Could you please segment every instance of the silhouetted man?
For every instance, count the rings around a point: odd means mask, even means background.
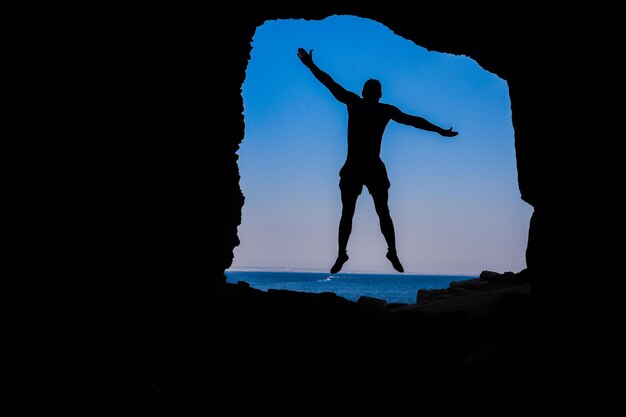
[[[362,191],[363,185],[366,185],[373,199],[383,235],[388,246],[387,257],[398,272],[405,272],[396,252],[394,228],[388,206],[388,190],[390,185],[385,166],[380,157],[380,151],[384,129],[390,120],[417,128],[438,133],[442,136],[452,137],[458,134],[450,128],[446,130],[431,123],[423,118],[406,114],[391,105],[379,103],[382,93],[381,81],[368,79],[363,86],[362,97],[345,89],[314,64],[312,56],[313,49],[308,53],[302,48],[298,48],[298,56],[302,62],[324,86],[328,88],[336,99],[348,106],[348,148],[346,161],[340,171],[340,186],[343,209],[339,227],[338,242],[339,246],[337,259],[330,272],[334,274],[340,271],[345,262],[349,259],[346,248],[352,227],[352,221],[358,197]]]

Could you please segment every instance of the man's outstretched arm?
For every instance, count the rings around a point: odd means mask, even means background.
[[[420,129],[435,132],[443,136],[448,137],[452,137],[458,135],[458,132],[452,130],[452,128],[448,129],[444,129],[432,123],[421,117],[410,115],[405,113],[401,111],[395,107],[393,107],[391,119],[399,123],[411,126]]]
[[[346,103],[352,99],[358,97],[353,93],[344,88],[332,79],[332,77],[318,67],[313,61],[312,55],[313,51],[308,52],[302,48],[298,48],[298,56],[304,65],[308,67],[313,74],[324,86],[328,88],[335,98],[341,102]]]

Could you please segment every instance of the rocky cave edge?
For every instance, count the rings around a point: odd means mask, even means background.
[[[573,304],[567,292],[574,267],[568,267],[586,245],[561,214],[569,209],[578,184],[567,176],[577,170],[576,160],[568,158],[559,139],[576,136],[576,128],[553,121],[556,116],[575,114],[576,102],[568,92],[571,85],[559,76],[572,68],[571,51],[579,36],[574,23],[564,23],[558,32],[552,31],[553,14],[508,6],[505,11],[467,4],[453,9],[448,3],[407,5],[399,2],[305,2],[294,6],[269,1],[234,12],[220,12],[221,27],[212,27],[210,13],[183,11],[143,15],[146,28],[137,31],[137,46],[147,37],[153,46],[131,58],[150,62],[126,81],[142,80],[136,91],[168,110],[145,116],[152,133],[127,149],[139,178],[127,197],[138,209],[126,218],[132,226],[126,243],[133,253],[119,252],[127,262],[122,278],[134,283],[141,297],[131,303],[140,313],[139,331],[130,335],[137,347],[132,369],[137,382],[136,391],[147,399],[212,397],[213,401],[226,398],[234,385],[240,395],[270,395],[276,388],[296,398],[307,398],[306,388],[314,389],[319,378],[333,386],[383,394],[412,392],[425,384],[414,380],[406,384],[398,376],[413,372],[458,388],[480,374],[504,376],[519,373],[537,378],[550,357],[551,348],[536,350],[534,324],[548,322]],[[519,186],[523,200],[533,206],[526,257],[533,297],[508,299],[496,308],[497,313],[475,321],[461,312],[440,315],[420,312],[392,315],[328,297],[322,299],[280,292],[260,296],[244,286],[225,285],[224,270],[231,266],[244,199],[240,189],[236,153],[244,135],[242,88],[255,29],[269,19],[321,19],[336,14],[347,14],[379,21],[397,34],[430,50],[467,56],[508,82],[512,111]],[[277,385],[266,385],[267,375],[277,378]]]
[[[394,33],[430,50],[468,56],[476,61],[485,69],[507,81],[511,98],[519,188],[523,200],[533,206],[534,212],[531,220],[527,256],[528,269],[539,272],[564,264],[552,248],[566,245],[567,228],[563,228],[560,212],[570,200],[562,198],[568,188],[567,182],[563,177],[566,161],[561,156],[562,148],[553,138],[563,136],[562,126],[550,122],[555,102],[559,102],[560,87],[554,74],[568,61],[561,61],[560,51],[545,40],[550,37],[540,32],[544,23],[549,30],[549,19],[533,21],[534,34],[519,37],[525,31],[507,19],[482,13],[475,9],[449,11],[443,15],[428,9],[400,6],[366,5],[355,2],[327,2],[322,5],[303,7],[265,7],[245,19],[237,19],[237,45],[225,55],[230,58],[221,62],[228,75],[219,79],[229,79],[221,88],[230,86],[227,101],[231,107],[225,115],[226,126],[218,137],[224,142],[214,166],[219,174],[217,183],[218,209],[216,228],[211,230],[209,238],[210,273],[204,275],[209,279],[223,282],[223,271],[231,265],[234,247],[239,243],[235,230],[241,221],[241,208],[245,199],[238,186],[239,179],[236,152],[244,136],[243,103],[240,92],[250,54],[252,37],[256,28],[267,20],[296,18],[321,19],[334,14],[348,14],[375,20],[389,27]],[[554,276],[548,273],[545,278],[533,280],[534,293],[539,296],[552,291]]]

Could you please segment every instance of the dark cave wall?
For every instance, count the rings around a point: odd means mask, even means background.
[[[145,265],[143,287],[148,311],[179,311],[188,309],[199,299],[207,299],[224,280],[223,272],[232,262],[244,198],[240,190],[236,153],[244,134],[243,106],[241,90],[255,29],[266,20],[289,18],[319,19],[334,14],[352,14],[377,20],[398,34],[428,49],[470,56],[486,69],[508,81],[512,105],[520,189],[523,199],[535,207],[527,256],[529,267],[547,277],[564,264],[553,248],[568,249],[576,246],[576,240],[560,215],[571,187],[563,177],[575,168],[573,162],[562,156],[558,139],[572,133],[564,124],[553,123],[575,103],[563,99],[562,94],[568,88],[558,75],[567,69],[567,45],[563,41],[567,28],[555,35],[549,29],[550,16],[537,17],[527,10],[485,11],[467,6],[463,9],[417,5],[407,6],[401,3],[328,2],[283,6],[272,1],[238,13],[220,15],[220,28],[211,26],[206,12],[185,11],[169,16],[169,25],[156,24],[155,29],[160,33],[158,46],[153,58],[162,70],[153,80],[158,84],[165,74],[168,88],[158,100],[167,108],[167,117],[156,119],[151,140],[153,157],[147,169],[154,174],[141,204],[152,209],[143,211],[142,221],[148,232],[140,251]],[[542,289],[548,292],[552,283],[544,278]],[[160,225],[158,233],[153,230],[154,223]],[[508,18],[513,14],[517,15],[514,23]]]

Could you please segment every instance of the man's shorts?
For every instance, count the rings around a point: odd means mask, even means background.
[[[380,160],[369,164],[360,166],[346,162],[340,172],[340,178],[339,187],[342,192],[350,193],[360,195],[363,189],[363,185],[367,186],[369,193],[372,195],[382,191],[387,191],[390,187],[390,183],[384,163]]]

